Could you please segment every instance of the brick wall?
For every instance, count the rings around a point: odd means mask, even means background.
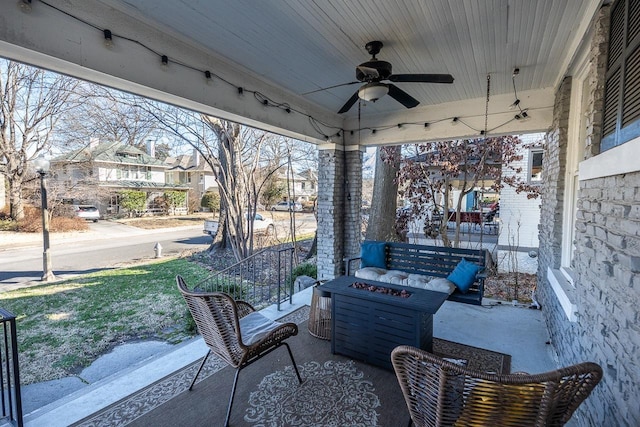
[[[564,183],[564,164],[566,160],[569,101],[571,82],[567,77],[556,93],[553,125],[546,137],[547,144],[544,162],[543,195],[541,213],[539,262],[537,291],[554,349],[560,365],[564,366],[588,360],[598,363],[603,369],[604,377],[591,396],[579,407],[574,416],[575,424],[582,426],[640,426],[640,406],[637,399],[640,394],[640,335],[638,303],[640,296],[640,172],[581,180],[578,195],[573,273],[575,280],[570,293],[576,308],[576,321],[570,322],[551,285],[547,271],[560,267],[562,236],[562,219]],[[609,7],[603,7],[594,25],[589,56],[587,111],[581,112],[586,118],[586,140],[581,143],[584,152],[581,158],[588,159],[598,155],[604,90],[604,77],[609,17]]]
[[[360,150],[345,151],[341,150],[320,150],[318,165],[318,198],[317,202],[318,218],[318,250],[317,260],[319,280],[329,280],[342,274],[344,269],[343,260],[345,256],[359,253],[360,237],[360,213],[362,198],[362,160],[363,156]]]
[[[539,244],[538,240],[540,216],[540,199],[529,199],[525,193],[518,194],[513,187],[506,185],[500,192],[500,231],[498,242],[497,262],[499,271],[516,271],[535,274],[537,270],[537,260],[529,257],[529,252],[533,250],[537,252]],[[514,170],[503,168],[504,177],[515,175],[518,167],[523,171],[517,175],[526,180],[529,172],[530,150],[524,147],[520,150],[523,157],[520,161],[511,164]],[[544,134],[539,133],[519,136],[524,146],[544,140]],[[513,261],[516,256],[517,264]]]

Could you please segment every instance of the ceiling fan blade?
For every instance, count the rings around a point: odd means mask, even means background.
[[[314,90],[300,94],[301,95],[306,95],[318,92],[335,88],[350,85],[361,83],[360,81],[354,81],[352,82],[339,84]]]
[[[338,112],[338,114],[341,114],[346,112],[350,110],[353,105],[359,100],[358,91],[356,91],[352,96],[343,106]]]
[[[396,86],[392,84],[388,84],[388,90],[389,88],[388,94],[394,99],[402,104],[407,108],[411,108],[415,107],[420,104],[417,100],[404,91],[400,89]]]
[[[394,82],[411,82],[434,83],[453,83],[454,79],[450,74],[397,74],[389,76],[388,80]]]

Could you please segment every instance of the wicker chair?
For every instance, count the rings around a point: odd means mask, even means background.
[[[228,407],[225,426],[228,426],[238,378],[240,370],[283,345],[287,348],[290,357],[299,382],[303,383],[289,345],[283,340],[298,334],[297,324],[291,323],[281,323],[272,321],[256,311],[251,305],[243,301],[236,301],[225,293],[211,292],[202,292],[195,290],[189,290],[183,278],[179,274],[176,278],[178,287],[185,300],[199,331],[209,349],[191,383],[189,389],[190,391],[211,352],[218,356],[236,369],[235,375]]]
[[[595,363],[583,363],[537,375],[521,374],[497,374],[475,371],[411,346],[398,346],[391,353],[392,363],[410,413],[411,419],[415,426],[562,426],[569,420],[576,409],[602,378],[602,369]]]

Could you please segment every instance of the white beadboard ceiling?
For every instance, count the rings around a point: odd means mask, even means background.
[[[480,136],[485,129],[490,135],[545,131],[551,125],[555,90],[570,70],[574,59],[584,61],[592,20],[605,0],[59,0],[33,1],[27,14],[16,0],[7,0],[0,14],[0,55],[237,122],[322,145],[337,144],[349,149],[366,146]],[[371,59],[364,46],[375,39],[385,44],[376,58],[392,63],[394,74],[452,74],[453,84],[395,82],[397,86],[420,102],[417,107],[408,109],[388,95],[375,102],[359,102],[344,114],[336,114],[361,85],[339,85],[356,81],[356,66]],[[514,100],[512,73],[515,67],[520,69],[515,81],[522,108],[529,109],[527,121],[508,108]],[[105,48],[103,30],[108,29],[115,35],[113,46]],[[487,75],[491,77],[491,102],[486,103]],[[168,55],[168,67],[160,67],[160,55]],[[212,71],[213,81],[205,81],[204,70]]]
[[[512,70],[518,66],[517,91],[524,91],[555,87],[563,75],[589,21],[601,1],[593,0],[189,0],[102,0],[105,4],[134,15],[148,24],[226,59],[290,93],[299,94],[355,80],[355,66],[370,59],[364,47],[368,41],[379,40],[385,44],[377,58],[392,62],[394,74],[421,73],[447,73],[455,76],[454,84],[396,83],[425,106],[485,97],[487,75],[491,74],[492,95],[513,93]],[[335,113],[358,88],[358,84],[325,90],[303,96],[306,100]],[[387,95],[367,108],[374,114],[397,112],[405,108]],[[354,116],[358,109],[354,107],[345,115]]]

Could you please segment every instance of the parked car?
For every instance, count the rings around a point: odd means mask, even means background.
[[[302,207],[301,203],[297,202],[286,201],[282,201],[280,202],[279,202],[270,209],[273,211],[295,211],[297,212],[302,211]]]
[[[74,208],[75,215],[79,218],[81,218],[95,222],[97,222],[100,218],[100,213],[97,207],[92,205],[75,205]]]

